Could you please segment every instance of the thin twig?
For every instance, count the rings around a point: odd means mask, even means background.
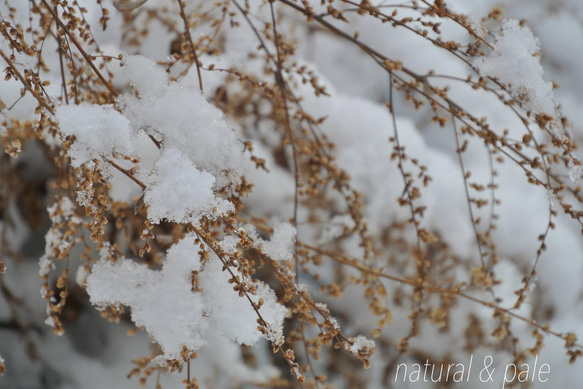
[[[177,0],[180,10],[180,14],[184,24],[185,31],[194,60],[196,66],[199,85],[201,92],[203,92],[203,85],[200,67],[199,61],[190,31],[187,18],[184,10],[184,6],[182,0]]]

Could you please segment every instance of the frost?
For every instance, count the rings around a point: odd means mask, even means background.
[[[55,203],[47,208],[48,213],[50,218],[53,223],[59,223],[64,221],[71,222],[77,224],[81,223],[82,219],[76,215],[76,211],[74,203],[67,197],[61,197],[57,203]]]
[[[339,330],[340,330],[340,326],[336,318],[331,316],[329,316],[328,319],[328,321],[332,324],[334,329]]]
[[[98,171],[98,165],[93,161],[88,161],[83,164],[84,169],[78,171],[76,179],[80,182],[84,182],[83,189],[76,191],[76,200],[78,204],[93,212],[97,212],[97,207],[92,203],[95,195],[95,191],[92,180],[88,176]]]
[[[307,285],[305,284],[297,284],[295,287],[299,294],[300,293],[309,293],[309,289]]]
[[[316,303],[315,305],[318,310],[324,312],[326,316],[326,320],[330,322],[332,324],[334,329],[339,330],[340,330],[340,326],[336,318],[330,315],[330,311],[327,305],[323,303]]]
[[[326,304],[318,302],[318,303],[315,304],[316,308],[318,308],[320,310],[324,310],[328,311],[328,308]]]
[[[224,237],[220,244],[221,249],[226,253],[231,255],[236,253],[238,244],[240,239],[238,237],[231,235],[227,235],[229,236]]]
[[[45,255],[40,258],[39,263],[39,275],[41,276],[45,276],[49,274],[52,270],[54,270],[55,266],[53,262],[49,257]]]
[[[70,225],[74,224],[78,224],[82,222],[81,218],[77,216],[74,203],[67,197],[60,197],[57,202],[47,208],[48,213],[53,226],[45,235],[45,253],[39,260],[39,275],[46,276],[55,268],[54,259],[64,252],[66,253],[74,245],[75,241],[74,236],[63,231],[59,227],[60,224],[65,222]],[[46,291],[42,287],[41,292],[44,298],[46,295]]]
[[[481,76],[496,78],[502,83],[509,84],[512,97],[520,101],[524,108],[536,114],[546,114],[554,116],[557,104],[554,99],[552,84],[543,80],[543,69],[540,63],[540,59],[536,55],[540,49],[540,43],[529,28],[521,25],[514,19],[508,19],[503,22],[501,34],[497,37],[494,43],[494,49],[485,57],[479,58],[472,63]]]
[[[68,152],[73,167],[79,167],[84,163],[95,158],[110,158],[115,152],[130,156],[134,151],[131,140],[131,126],[129,120],[110,105],[94,105],[87,103],[82,103],[78,105],[64,105],[57,107],[55,117],[59,123],[61,132],[67,136],[74,136],[76,139],[72,144]]]
[[[234,210],[233,204],[226,200],[217,198],[213,191],[215,180],[214,176],[197,168],[184,153],[176,149],[169,149],[164,151],[156,163],[154,172],[142,179],[147,186],[144,195],[144,201],[148,206],[148,217],[155,223],[165,220],[183,223],[197,223],[201,216],[214,218]]]
[[[92,205],[93,196],[93,192],[89,190],[80,190],[75,192],[77,196],[76,199],[79,205],[83,206],[83,207],[91,209]],[[92,187],[93,183],[90,183],[89,186]]]
[[[569,178],[572,183],[575,183],[580,180],[583,175],[583,166],[579,165],[575,165],[570,167],[568,175],[569,175]]]
[[[557,212],[558,210],[558,199],[557,195],[554,191],[550,190],[547,190],[548,200],[549,198],[550,207],[553,212]]]
[[[55,322],[53,318],[54,317],[49,316],[45,319],[44,324],[45,324],[50,327],[54,328],[55,326]]]
[[[109,259],[113,257],[113,250],[111,244],[108,242],[103,242],[103,245],[99,251],[99,259],[103,261],[109,260]]]
[[[360,334],[359,336],[349,339],[352,344],[348,342],[345,343],[345,349],[351,353],[355,355],[359,355],[359,352],[363,352],[370,351],[375,349],[375,342],[366,338]]]
[[[74,203],[67,197],[62,197],[60,200],[59,206],[61,210],[62,214],[62,218],[73,223],[78,224],[82,222],[82,219],[76,215],[76,209]],[[57,204],[53,204],[53,209],[49,208],[49,213],[53,213],[55,205]]]
[[[472,31],[479,37],[482,38],[486,38],[488,32],[487,28],[482,25],[480,21],[470,15],[468,15],[468,22],[470,26]]]

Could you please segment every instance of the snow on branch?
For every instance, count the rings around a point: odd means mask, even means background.
[[[495,78],[502,83],[508,85],[511,96],[519,102],[523,108],[535,114],[545,114],[554,117],[557,105],[553,93],[553,87],[551,82],[545,82],[543,78],[543,68],[540,62],[540,43],[529,28],[520,24],[517,19],[507,19],[502,22],[502,30],[494,42],[494,48],[487,56],[476,59],[473,64],[481,76]]]
[[[162,363],[167,360],[176,360],[184,362],[182,352],[184,347],[190,351],[195,351],[206,345],[206,339],[215,333],[226,337],[239,344],[252,345],[262,336],[256,325],[256,313],[248,302],[235,291],[230,283],[228,273],[222,271],[222,264],[214,254],[206,261],[202,262],[194,244],[195,234],[190,234],[169,249],[161,271],[153,270],[132,260],[121,257],[115,262],[103,258],[94,265],[86,283],[91,303],[100,307],[125,305],[130,307],[132,320],[139,327],[143,327],[162,348],[163,354],[158,360]],[[255,285],[257,292],[252,298],[256,303],[262,300],[260,311],[263,318],[274,332],[282,334],[282,323],[288,309],[278,303],[274,293],[267,285],[256,280]]]

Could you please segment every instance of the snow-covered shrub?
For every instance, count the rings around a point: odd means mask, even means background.
[[[154,0],[7,0],[0,2],[0,51],[5,76],[0,85],[1,198],[0,297],[0,387],[52,388],[153,387],[307,387],[365,388],[506,385],[576,387],[583,377],[577,358],[581,355],[583,258],[580,142],[583,135],[581,49],[568,46],[563,37],[581,38],[583,8],[577,1],[504,2],[507,14],[493,1],[436,1]]]

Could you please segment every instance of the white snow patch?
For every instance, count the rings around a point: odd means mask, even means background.
[[[252,345],[261,338],[261,334],[257,329],[257,315],[246,297],[240,297],[229,282],[230,274],[222,269],[223,263],[213,254],[203,266],[196,248],[193,243],[197,236],[190,234],[168,250],[166,259],[161,271],[152,270],[131,260],[122,258],[116,262],[101,259],[92,267],[92,272],[87,278],[86,284],[91,303],[99,307],[125,305],[131,307],[131,316],[136,326],[142,326],[162,348],[164,359],[175,359],[182,360],[181,353],[184,346],[191,351],[197,350],[206,344],[206,339],[214,333],[220,334],[239,344]],[[283,323],[287,309],[277,302],[275,294],[266,284],[255,282],[257,293],[249,297],[256,303],[262,298],[264,302],[260,310],[262,316],[267,323],[269,332],[276,335],[268,335],[270,341],[282,341]],[[193,272],[197,272],[198,283],[201,290],[193,290]]]
[[[494,49],[485,57],[480,57],[472,63],[481,76],[496,78],[501,82],[509,85],[511,96],[520,101],[524,108],[536,114],[546,114],[554,116],[557,104],[554,98],[552,83],[543,81],[543,69],[540,62],[540,58],[536,55],[540,50],[540,42],[528,27],[520,25],[519,21],[514,19],[503,20],[502,30],[494,42]]]
[[[156,163],[154,172],[142,179],[147,186],[144,196],[144,201],[148,206],[148,217],[155,223],[165,220],[181,223],[198,223],[199,217],[206,216],[212,218],[234,211],[234,205],[225,199],[217,198],[213,191],[215,177],[210,173],[198,170],[191,160],[180,150],[172,148],[164,151]]]
[[[128,156],[134,152],[131,139],[132,130],[129,120],[110,105],[94,105],[87,103],[82,103],[78,105],[62,105],[56,108],[55,117],[59,123],[61,132],[65,135],[77,138],[68,151],[73,167],[79,167],[84,163],[93,159],[102,157],[107,158],[111,157],[113,153],[120,153]]]

